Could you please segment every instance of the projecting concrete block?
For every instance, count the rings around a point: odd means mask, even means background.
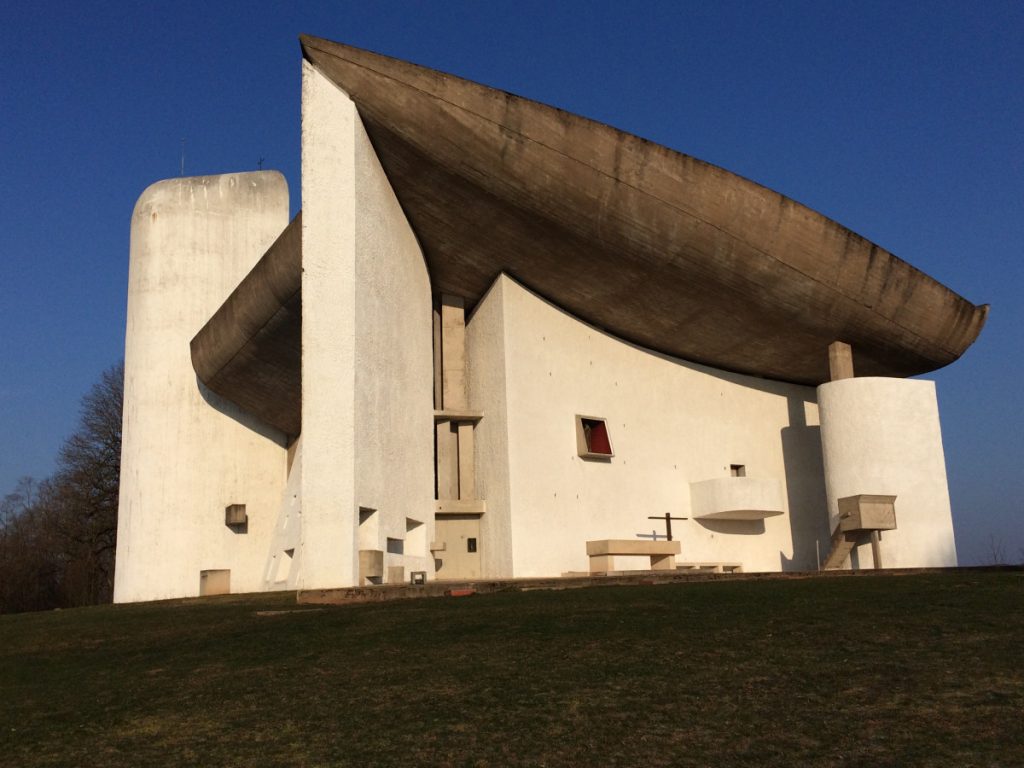
[[[853,496],[838,499],[838,506],[840,514],[840,526],[842,531],[867,530],[893,530],[897,528],[894,505],[895,495],[883,495],[861,494]]]

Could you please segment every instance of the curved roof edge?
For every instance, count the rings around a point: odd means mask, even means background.
[[[471,308],[503,272],[577,318],[638,346],[726,371],[810,385],[828,381],[828,345],[837,340],[852,344],[857,375],[902,377],[928,372],[956,360],[978,336],[988,312],[873,243],[795,201],[720,168],[594,121],[420,66],[305,35],[301,39],[304,56],[354,100],[381,163],[425,253],[434,291],[463,296]],[[195,372],[208,387],[291,436],[301,432],[301,213],[191,342]]]
[[[955,361],[978,336],[988,312],[875,244],[801,204],[728,171],[586,118],[427,68],[319,38],[301,36],[304,57],[353,98],[387,175],[424,249],[435,289],[477,301],[498,272],[508,272],[582,319],[643,346],[727,370],[813,385],[828,379],[827,345],[838,339],[853,345],[858,374],[903,377],[930,371]]]

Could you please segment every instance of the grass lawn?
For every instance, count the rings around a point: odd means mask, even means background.
[[[14,766],[280,765],[429,766],[1023,766],[1024,756],[1024,572],[964,571],[926,575],[703,583],[526,592],[324,608],[294,605],[294,595],[243,596],[0,616],[0,764]]]

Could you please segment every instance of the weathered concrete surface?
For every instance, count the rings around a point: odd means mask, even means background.
[[[301,563],[296,585],[306,589],[357,584],[359,549],[382,550],[384,574],[395,568],[433,572],[427,544],[433,537],[432,364],[431,295],[429,278],[421,251],[380,166],[352,101],[312,66],[304,62],[302,114],[302,334],[301,408],[302,412]],[[374,510],[372,531],[360,529],[360,510]]]
[[[722,369],[796,383],[817,384],[830,380],[828,347],[838,340],[851,346],[858,375],[903,377],[928,372],[956,360],[980,333],[989,307],[974,305],[880,247],[797,202],[722,169],[582,117],[416,65],[317,38],[301,37],[305,58],[353,98],[383,168],[428,260],[433,291],[465,297],[470,311],[502,271],[579,318],[645,347]],[[280,306],[282,289],[301,282],[295,232],[288,231],[266,256],[273,264],[259,266],[195,340],[192,353],[199,377],[212,389],[289,434],[298,434],[301,419],[299,398],[300,294],[293,294]],[[274,285],[261,291],[253,282],[269,278]],[[248,328],[252,338],[244,339],[233,329]]]
[[[230,587],[238,592],[261,589],[263,567],[284,485],[287,458],[285,437],[197,383],[188,349],[189,340],[259,260],[288,222],[289,198],[285,178],[275,171],[169,179],[150,186],[139,198],[132,216],[125,352],[124,408],[114,601],[123,602],[198,595],[203,571],[230,571]],[[245,503],[248,519],[245,533],[225,525],[225,506]]]
[[[829,380],[827,348],[836,339],[852,344],[858,375],[910,376],[932,370],[956,360],[978,335],[987,313],[883,249],[797,202],[707,163],[575,115],[429,69],[321,39],[302,36],[303,55],[353,98],[398,198],[425,251],[434,290],[464,296],[473,305],[502,270],[579,317],[643,346],[725,369],[813,385]]]

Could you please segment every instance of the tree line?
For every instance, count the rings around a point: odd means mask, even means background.
[[[22,477],[15,489],[0,501],[0,613],[40,610],[104,603],[112,600],[119,486],[123,395],[123,366],[122,362],[106,370],[82,400],[79,423],[75,432],[61,445],[54,474],[41,481]]]

